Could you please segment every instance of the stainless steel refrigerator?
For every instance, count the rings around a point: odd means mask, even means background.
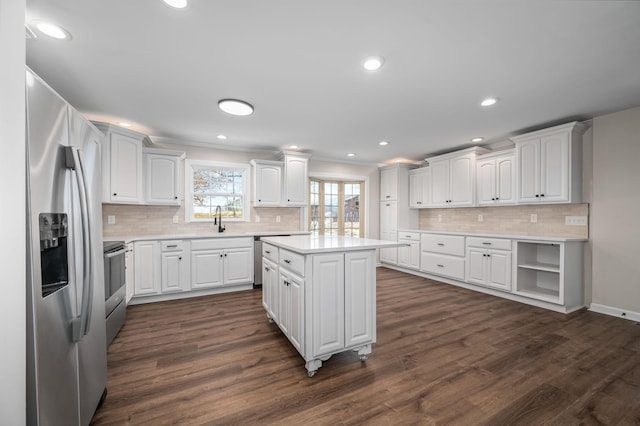
[[[27,69],[26,85],[27,115],[27,298],[27,420],[29,425],[88,425],[106,390],[107,375],[102,236],[100,149],[102,134],[36,75]]]

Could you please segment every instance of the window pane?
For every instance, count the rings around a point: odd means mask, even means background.
[[[309,231],[315,236],[319,235],[320,229],[320,196],[319,192],[320,188],[319,182],[315,181],[310,181],[310,218]]]
[[[324,182],[324,235],[338,235],[338,183]]]
[[[350,184],[345,184],[344,195],[345,198],[343,206],[344,218],[344,234],[351,236],[360,236],[360,184],[348,183]]]

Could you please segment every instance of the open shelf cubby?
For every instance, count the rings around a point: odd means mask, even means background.
[[[534,297],[555,302],[561,302],[561,245],[548,243],[526,242],[519,241],[517,244],[517,263],[516,280],[517,292]]]

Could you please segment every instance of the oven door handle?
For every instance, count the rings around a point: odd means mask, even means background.
[[[119,256],[125,253],[126,251],[125,247],[114,252],[112,252],[105,254],[105,258],[110,259],[114,257]]]

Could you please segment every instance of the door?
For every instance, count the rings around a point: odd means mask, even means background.
[[[385,202],[381,202],[380,215],[380,240],[397,241],[397,201],[387,201]],[[397,264],[398,250],[397,248],[387,248],[385,249],[380,249],[380,260],[387,263]]]
[[[289,284],[288,288],[289,292],[289,339],[295,348],[304,356],[304,316],[304,279],[293,274],[289,274]]]
[[[285,156],[285,197],[284,202],[288,205],[306,206],[307,204],[308,187],[307,176],[307,166],[308,160],[305,158]]]
[[[449,194],[449,185],[450,173],[449,160],[434,162],[430,165],[431,171],[431,202],[432,206],[448,206]]]
[[[224,252],[224,284],[233,284],[253,282],[253,248],[237,248],[235,249],[226,249]]]
[[[142,163],[142,148],[141,141],[131,137],[112,132],[110,136],[110,198],[111,202],[132,203],[137,204],[142,202],[142,171],[140,166]]]
[[[478,204],[483,205],[490,205],[495,204],[496,192],[496,164],[495,160],[485,160],[477,162],[477,183],[476,181],[477,190]]]
[[[398,176],[398,169],[393,168],[391,169],[381,170],[380,175],[380,201],[390,201],[397,200]]]
[[[541,138],[540,143],[540,200],[544,202],[555,202],[568,201],[569,197],[569,132],[563,132],[561,133]]]
[[[467,263],[466,278],[467,282],[484,285],[486,282],[487,259],[486,254],[486,250],[478,248],[467,248]]]
[[[140,241],[134,243],[134,259],[135,291],[135,295],[151,295],[160,293],[160,283],[158,279],[158,265],[159,257],[158,253],[159,249],[157,241]]]
[[[496,168],[495,166],[496,174],[496,202],[500,204],[516,204],[515,185],[515,156],[509,156],[504,158],[495,159]]]
[[[263,305],[269,316],[274,322],[278,322],[278,304],[279,300],[278,289],[278,267],[272,262],[263,258]]]
[[[511,273],[512,269],[511,258],[511,252],[506,252],[495,250],[489,250],[487,260],[488,264],[487,279],[487,285],[496,288],[509,291],[511,288]]]
[[[215,287],[223,284],[223,250],[198,250],[191,253],[191,288],[195,289]]]
[[[148,154],[144,154],[145,160],[146,201],[151,204],[167,204],[180,205],[179,194],[179,170],[179,158],[172,156],[147,153]]]
[[[280,206],[282,195],[282,170],[281,166],[276,165],[258,164],[256,166],[256,205],[265,206]]]
[[[450,184],[449,195],[450,205],[458,206],[467,205],[473,205],[474,197],[474,182],[475,170],[474,166],[475,164],[473,156],[467,155],[450,160]]]
[[[312,256],[312,295],[313,305],[312,309],[313,321],[313,328],[312,355],[317,356],[338,351],[345,347],[345,325],[344,321],[345,297],[345,262],[343,253],[332,253]]]
[[[361,252],[345,252],[344,279],[345,311],[344,309],[345,347],[369,344],[376,341],[375,302],[376,279],[375,274],[375,256],[373,251],[365,251]]]
[[[289,283],[289,275],[285,270],[281,269],[279,271],[278,286],[278,298],[279,296],[277,322],[285,336],[289,337],[290,333],[291,313]]]
[[[517,153],[519,170],[518,191],[518,201],[526,203],[539,202],[540,188],[540,144],[538,139],[524,142],[517,144]]]
[[[162,292],[172,292],[187,291],[189,290],[188,281],[188,267],[186,259],[183,258],[184,255],[182,251],[177,251],[175,252],[170,252],[162,253],[161,258],[161,286]]]
[[[126,245],[125,260],[126,300],[127,305],[134,294],[134,262],[133,247],[133,243],[129,243]]]

